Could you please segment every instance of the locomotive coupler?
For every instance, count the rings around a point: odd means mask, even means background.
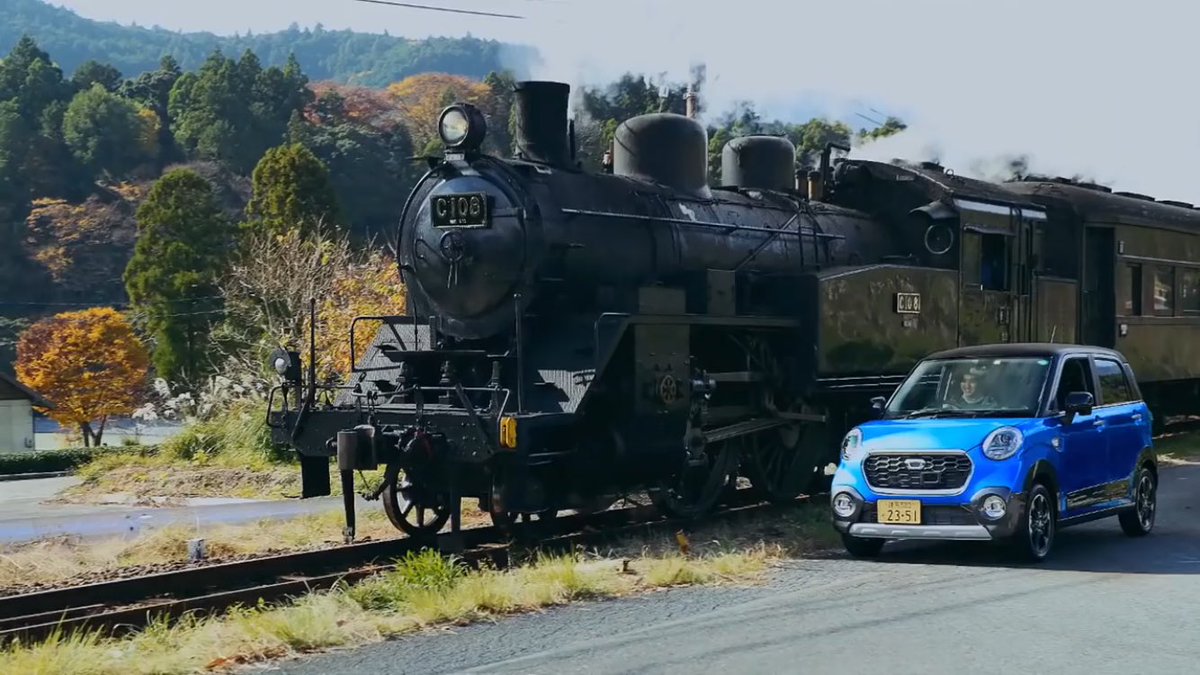
[[[356,531],[355,496],[353,474],[355,470],[373,470],[377,469],[378,445],[382,437],[377,428],[372,425],[359,425],[352,429],[338,431],[336,438],[338,465],[342,490],[346,523],[343,533],[346,544],[354,543]]]

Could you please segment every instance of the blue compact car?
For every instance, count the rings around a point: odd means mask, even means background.
[[[1004,344],[960,348],[932,354],[918,363],[889,399],[874,399],[877,418],[852,429],[845,437],[830,493],[833,521],[851,555],[876,556],[888,539],[1003,541],[1026,559],[1041,561],[1049,555],[1058,531],[1066,526],[1115,515],[1126,535],[1147,535],[1154,525],[1158,468],[1151,438],[1150,411],[1141,398],[1133,371],[1120,352],[1094,347],[1054,344]]]

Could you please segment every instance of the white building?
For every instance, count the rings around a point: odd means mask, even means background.
[[[34,415],[33,407],[50,408],[51,404],[36,393],[6,373],[0,371],[0,453],[31,452],[35,449]]]

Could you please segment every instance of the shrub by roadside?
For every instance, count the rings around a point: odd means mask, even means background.
[[[6,454],[0,454],[0,475],[8,476],[24,474],[58,472],[75,470],[102,457],[131,457],[146,452],[146,448],[139,446],[125,446],[121,447],[77,448]]]

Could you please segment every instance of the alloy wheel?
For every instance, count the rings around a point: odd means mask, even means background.
[[[1053,514],[1049,500],[1045,492],[1040,491],[1035,493],[1030,501],[1028,516],[1029,521],[1028,534],[1031,551],[1039,558],[1044,557],[1049,551],[1054,534]]]

